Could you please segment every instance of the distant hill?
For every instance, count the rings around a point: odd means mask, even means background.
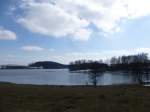
[[[40,67],[44,69],[61,69],[69,67],[66,65],[55,62],[49,61],[39,61],[41,62],[37,62],[29,64],[29,67]]]

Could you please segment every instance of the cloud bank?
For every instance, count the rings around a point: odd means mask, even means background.
[[[119,26],[123,21],[128,20],[132,20],[140,18],[146,16],[150,15],[150,1],[148,0],[22,0],[21,5],[21,9],[25,10],[24,11],[24,14],[19,17],[17,21],[30,31],[36,33],[42,34],[44,35],[58,37],[56,38],[68,36],[75,38],[73,39],[87,40],[91,37],[89,36],[95,31],[89,26],[93,25],[97,28],[99,32],[102,32],[112,34],[112,33],[120,31],[120,26]]]
[[[13,32],[9,30],[5,29],[1,27],[0,28],[0,40],[16,40],[17,38],[16,34]]]
[[[105,60],[109,60],[110,58],[115,56],[116,57],[124,55],[133,55],[141,53],[148,53],[150,57],[150,48],[135,48],[133,49],[129,49],[113,50],[108,50],[96,52],[71,52],[59,55],[53,55],[49,56],[50,58],[51,59],[59,62],[68,64],[69,62],[82,59],[91,60],[101,60],[99,59]]]

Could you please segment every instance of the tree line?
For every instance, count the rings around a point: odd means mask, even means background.
[[[110,70],[108,71],[118,70],[135,71],[149,71],[150,65],[150,61],[148,57],[148,54],[146,53],[140,53],[142,54],[133,55],[129,55],[125,56],[125,55],[117,57],[112,57],[109,61],[109,63],[106,63],[101,60],[100,61],[84,60],[78,60],[70,63],[69,65],[69,69],[70,71],[81,70],[96,70],[103,71]]]
[[[71,71],[80,70],[88,70],[90,69],[101,70],[99,69],[103,70],[107,68],[109,66],[106,64],[102,62],[104,61],[99,61],[85,60],[76,60],[78,61],[71,62],[69,66],[69,70]]]

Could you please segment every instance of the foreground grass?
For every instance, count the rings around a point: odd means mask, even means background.
[[[89,87],[65,87],[43,86],[23,85],[9,84],[0,84],[0,112],[149,112],[150,110],[150,89],[149,87],[137,86],[115,86],[95,87],[97,88]]]

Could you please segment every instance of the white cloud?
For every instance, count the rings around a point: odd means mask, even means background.
[[[89,39],[92,32],[92,29],[89,30],[89,25],[92,24],[98,28],[100,32],[102,31],[105,33],[109,33],[109,34],[120,31],[117,29],[120,29],[119,24],[124,20],[128,20],[135,19],[150,15],[150,1],[148,0],[21,0],[24,2],[21,2],[21,7],[24,11],[25,12],[22,16],[18,18],[18,22],[24,26],[24,27],[33,32],[42,34],[50,36],[61,37],[67,36],[68,35],[72,35],[68,37],[72,37],[76,39],[87,40]]]
[[[84,27],[86,27],[89,25],[88,21],[81,19],[74,15],[66,12],[66,11],[57,6],[53,5],[52,4],[43,2],[41,3],[31,1],[26,3],[28,3],[25,8],[26,11],[25,16],[22,17],[18,19],[19,24],[20,23],[29,30],[33,32],[43,34],[49,36],[61,37],[69,35],[70,37],[72,36],[75,38],[81,38],[81,40],[85,40],[86,37],[81,37],[83,36],[87,36],[87,38],[89,37],[90,33],[91,32]],[[80,36],[78,37],[74,37],[74,34],[78,34],[75,36]],[[82,34],[79,34],[80,33]]]
[[[89,29],[79,29],[79,31],[78,29],[76,33],[75,31],[74,38],[75,39],[85,41],[89,39],[90,38],[90,34],[93,32]]]
[[[9,30],[5,29],[1,27],[0,28],[0,40],[16,40],[17,37],[15,33]]]
[[[38,46],[23,46],[21,49],[25,51],[43,51],[45,49]]]

